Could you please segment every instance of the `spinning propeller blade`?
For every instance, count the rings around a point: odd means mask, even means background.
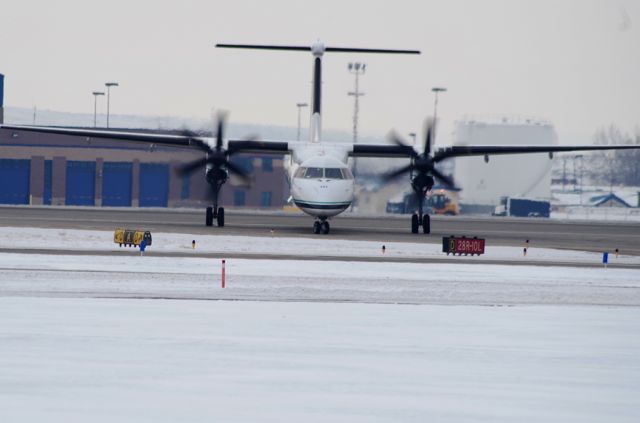
[[[406,173],[410,172],[415,175],[412,180],[412,184],[425,184],[425,182],[419,182],[432,180],[424,177],[434,177],[441,181],[445,186],[452,189],[456,189],[453,179],[449,176],[445,175],[436,168],[434,159],[431,154],[434,134],[434,119],[426,119],[424,127],[425,139],[423,153],[418,153],[403,140],[395,131],[391,131],[389,135],[390,140],[397,145],[410,150],[409,153],[411,160],[410,164],[382,176],[382,179],[386,182],[390,181]]]
[[[396,170],[383,175],[382,179],[384,180],[382,181],[388,182],[406,173],[411,171],[413,169],[413,165],[410,164]]]
[[[425,156],[429,156],[431,152],[432,142],[432,137],[433,125],[434,121],[428,118],[425,122],[424,128],[425,135],[424,154]]]
[[[206,165],[207,163],[207,157],[198,159],[188,163],[182,165],[177,167],[176,172],[181,176],[186,176],[192,173],[198,169]]]
[[[431,169],[431,174],[442,182],[447,188],[455,190],[457,189],[452,178],[448,176],[443,174],[435,168]]]

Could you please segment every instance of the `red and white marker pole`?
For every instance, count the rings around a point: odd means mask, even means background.
[[[225,288],[225,265],[226,261],[224,260],[222,260],[221,275],[221,287],[224,288]]]

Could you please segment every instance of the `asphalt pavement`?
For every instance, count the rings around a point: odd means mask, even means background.
[[[313,235],[312,230],[313,218],[300,213],[233,210],[226,209],[226,223],[224,227],[205,227],[205,210],[181,209],[172,209],[21,206],[0,207],[0,226],[11,227],[56,228],[111,231],[119,227],[142,229],[154,232],[290,237],[297,236],[389,242],[414,242],[441,243],[443,236],[455,235],[485,238],[488,245],[524,247],[527,239],[530,246],[600,252],[619,250],[621,254],[640,256],[640,222],[584,221],[567,221],[539,218],[521,218],[458,216],[448,217],[438,216],[432,217],[432,234],[410,234],[410,217],[406,215],[362,216],[347,213],[331,220],[331,232],[327,235]]]

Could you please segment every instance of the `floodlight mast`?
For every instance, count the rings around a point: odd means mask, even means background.
[[[93,90],[92,94],[94,97],[94,128],[97,127],[97,100],[98,96],[104,96],[105,94],[104,92],[94,91]]]
[[[354,97],[354,103],[353,126],[353,143],[356,144],[358,139],[358,125],[359,103],[359,98],[365,94],[359,90],[359,76],[365,74],[366,64],[358,62],[354,63],[349,63],[348,68],[349,72],[355,75],[354,91],[348,93],[348,95]]]
[[[353,145],[357,144],[358,140],[358,126],[359,104],[359,97],[365,94],[359,90],[359,76],[365,74],[366,64],[358,62],[350,62],[348,65],[349,72],[355,75],[354,91],[348,93],[348,95],[354,97],[353,129]],[[353,161],[353,173],[355,178],[358,178],[357,165],[357,160],[354,156]]]
[[[321,115],[322,57],[325,52],[350,53],[371,53],[394,54],[420,54],[419,50],[372,49],[358,48],[326,47],[320,40],[309,46],[260,45],[240,44],[216,44],[217,48],[255,49],[266,50],[299,51],[311,52],[314,58],[313,77],[313,82],[311,119],[309,131],[310,142],[320,142],[321,138]]]
[[[107,118],[106,125],[108,129],[109,127],[110,107],[110,91],[111,87],[115,87],[119,86],[119,82],[106,82],[105,85],[107,88]]]

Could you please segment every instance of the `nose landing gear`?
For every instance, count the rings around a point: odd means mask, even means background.
[[[313,225],[313,233],[316,234],[328,234],[330,230],[330,226],[328,221],[324,218],[320,218],[320,220],[316,220]]]

